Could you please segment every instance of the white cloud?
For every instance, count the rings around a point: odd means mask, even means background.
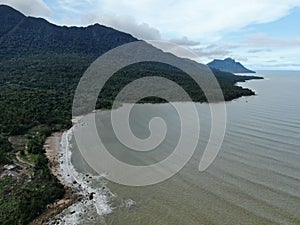
[[[245,40],[244,41],[244,45],[252,46],[256,47],[260,47],[279,48],[285,48],[296,47],[300,47],[300,37],[298,38],[287,38],[285,39],[281,38],[277,38],[269,36],[266,34],[260,33],[262,34],[255,34],[248,36],[249,37]]]
[[[272,49],[264,48],[260,49],[252,49],[248,50],[248,53],[253,53],[268,52],[272,52]]]
[[[185,37],[179,38],[174,38],[169,40],[170,42],[183,46],[195,46],[200,45],[200,42],[191,40],[184,36]]]
[[[20,11],[24,14],[28,16],[43,17],[47,18],[51,16],[51,11],[49,7],[42,1],[44,0],[0,0],[0,4],[5,4],[10,6]]]
[[[236,0],[209,0],[211,1],[201,0],[180,1],[168,0],[164,1],[156,0],[110,0],[107,7],[111,10],[118,8],[120,8],[124,11],[135,16],[138,21],[146,21],[151,25],[165,32],[177,33],[180,35],[187,36],[190,38],[203,38],[203,36],[223,31],[237,29],[252,23],[261,23],[273,21],[287,14],[291,8],[296,5],[300,5],[300,1],[288,0],[283,1],[265,0],[252,0],[250,4],[244,1]]]
[[[156,40],[161,38],[161,36],[160,31],[150,26],[146,23],[139,23],[131,16],[118,16],[114,14],[102,13],[94,13],[96,14],[83,15],[82,20],[82,24],[84,25],[88,25],[94,23],[99,23],[99,22],[104,25],[110,26],[118,30],[129,33],[138,38],[148,40]]]
[[[217,58],[224,58],[230,55],[231,51],[227,50],[229,49],[223,46],[211,45],[210,45],[206,47],[197,48],[193,48],[193,50],[199,57],[204,58],[212,59]]]
[[[57,0],[61,6],[70,11],[77,12],[83,15],[88,15],[92,12],[96,12],[100,15],[103,13],[112,16],[111,21],[104,17],[99,17],[99,22],[106,22],[107,25],[116,26],[116,19],[121,19],[134,16],[134,21],[138,21],[137,25],[146,24],[152,29],[161,31],[163,38],[168,38],[168,36],[177,37],[186,36],[193,39],[197,39],[210,38],[209,35],[215,35],[219,32],[234,31],[250,24],[259,23],[264,23],[274,21],[288,14],[291,9],[300,5],[300,0],[252,0],[249,2],[238,0],[191,0],[187,1],[183,0],[109,0],[85,0],[81,1],[73,0]],[[117,25],[124,26],[123,30],[128,29],[128,25],[122,21],[118,21]],[[131,28],[135,32],[136,26]]]

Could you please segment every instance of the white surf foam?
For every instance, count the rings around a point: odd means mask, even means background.
[[[114,196],[106,186],[105,179],[103,175],[99,176],[93,176],[89,174],[84,174],[80,173],[76,170],[71,162],[71,158],[72,154],[70,150],[72,147],[70,142],[72,138],[74,130],[80,123],[80,119],[77,119],[76,123],[71,129],[67,131],[62,134],[61,145],[59,151],[60,172],[63,183],[70,187],[77,193],[83,197],[80,201],[74,204],[68,208],[51,220],[48,224],[69,224],[67,225],[76,224],[86,224],[88,220],[101,224],[105,223],[103,216],[108,214],[112,212],[112,208],[109,203]]]

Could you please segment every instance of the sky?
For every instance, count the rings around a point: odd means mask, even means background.
[[[7,4],[17,9],[28,16],[42,17],[57,25],[78,26],[87,26],[91,24],[99,23],[131,34],[139,39],[168,41],[192,50],[196,55],[193,59],[205,64],[213,59],[223,59],[229,57],[233,58],[252,69],[300,70],[300,0],[253,0],[249,1],[241,0],[126,0],[9,0],[0,0],[0,4]]]

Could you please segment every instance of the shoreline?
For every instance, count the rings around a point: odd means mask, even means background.
[[[29,225],[42,225],[48,222],[53,219],[62,212],[69,207],[82,199],[82,196],[74,190],[74,187],[64,179],[64,175],[61,172],[61,167],[62,161],[60,160],[63,154],[61,147],[61,143],[63,134],[63,132],[56,132],[51,134],[46,140],[44,144],[45,154],[49,161],[49,168],[51,172],[59,181],[64,187],[65,191],[63,198],[57,200],[51,204],[49,204],[46,210],[38,217],[32,221]]]
[[[63,198],[58,200],[53,203],[48,205],[47,209],[38,217],[29,224],[32,225],[40,225],[76,224],[85,217],[85,214],[89,214],[87,216],[92,217],[90,214],[98,214],[99,218],[95,218],[92,220],[98,220],[95,222],[103,222],[104,220],[103,216],[111,213],[112,209],[109,203],[114,194],[110,192],[106,185],[106,183],[103,176],[93,176],[87,173],[78,173],[71,162],[71,158],[72,152],[68,151],[72,145],[70,142],[73,135],[74,129],[81,125],[82,119],[85,116],[79,116],[72,119],[73,126],[70,129],[63,132],[55,132],[47,138],[44,144],[45,154],[49,161],[49,168],[51,172],[59,181],[63,185],[65,190],[65,194]],[[100,187],[91,187],[90,184],[101,182],[102,186]]]
[[[42,214],[32,221],[28,225],[60,224],[69,220],[68,215],[61,215],[66,209],[72,216],[72,220],[75,221],[81,217],[84,210],[80,210],[80,204],[84,204],[89,200],[93,201],[98,215],[102,216],[103,215],[110,214],[112,210],[108,203],[111,196],[115,195],[106,189],[105,193],[97,193],[97,189],[91,188],[87,185],[88,181],[83,177],[88,176],[91,180],[102,178],[104,176],[93,176],[86,174],[79,174],[71,163],[71,154],[67,153],[71,144],[69,143],[76,127],[81,125],[83,119],[86,115],[80,115],[82,116],[76,116],[72,118],[72,126],[69,130],[53,133],[46,139],[44,144],[45,154],[49,162],[49,168],[51,172],[65,188],[65,194],[63,197],[48,205],[46,210]],[[103,109],[97,109],[88,114],[92,114],[103,111]],[[96,200],[100,200],[101,204],[97,204]],[[154,104],[152,103],[141,103],[144,104]],[[72,215],[76,213],[78,215]],[[246,82],[245,80],[242,84]]]

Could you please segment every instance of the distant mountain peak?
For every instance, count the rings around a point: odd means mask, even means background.
[[[233,59],[229,57],[223,60],[217,59],[216,59],[211,62],[207,64],[210,68],[226,72],[235,73],[255,73],[255,71],[250,70],[245,67],[239,62],[237,62]]]

